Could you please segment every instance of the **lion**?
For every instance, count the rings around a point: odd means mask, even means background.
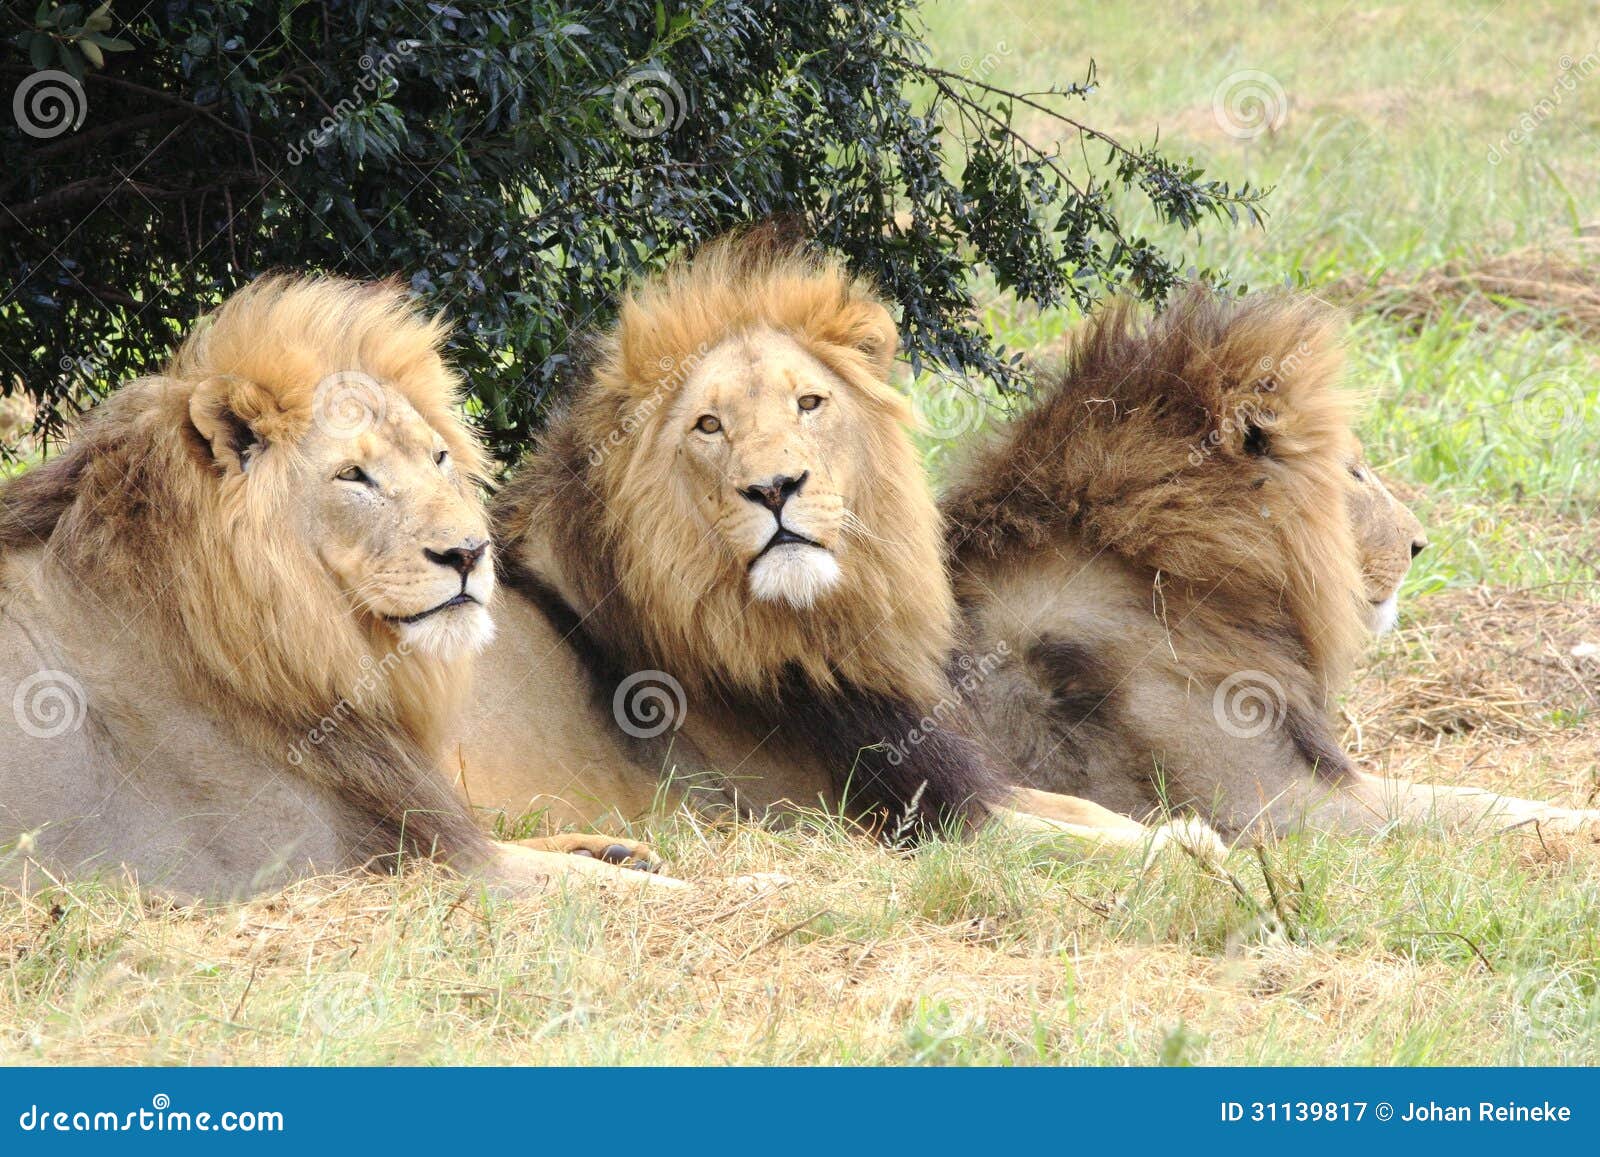
[[[1073,342],[1066,371],[959,468],[943,500],[957,592],[968,625],[968,653],[1016,655],[970,695],[981,742],[1015,783],[1081,797],[1127,817],[1190,807],[1227,837],[1261,837],[1302,825],[1339,832],[1371,832],[1399,819],[1576,830],[1600,815],[1471,789],[1405,782],[1361,773],[1341,748],[1332,708],[1372,635],[1395,625],[1400,584],[1427,541],[1420,524],[1372,471],[1352,430],[1352,398],[1339,388],[1342,331],[1336,314],[1303,297],[1262,296],[1233,302],[1198,290],[1183,295],[1162,317],[1144,326],[1126,303],[1108,309]],[[1074,818],[1036,799],[1033,810]]]
[[[539,812],[557,824],[589,824],[606,815],[638,820],[676,800],[758,816],[793,805],[842,809],[895,839],[978,824],[1001,790],[976,745],[958,728],[919,725],[960,705],[945,668],[953,653],[957,615],[943,567],[939,511],[910,436],[912,408],[889,380],[898,341],[896,325],[874,290],[838,263],[749,232],[715,242],[630,291],[569,403],[551,417],[538,445],[493,502],[492,518],[506,586],[499,636],[480,664],[480,694],[451,757],[472,804],[517,817]]]
[[[514,822],[533,814],[556,826],[642,819],[675,805],[773,819],[807,806],[851,815],[894,844],[935,833],[964,834],[991,820],[1031,833],[1153,846],[1172,837],[1087,802],[1034,793],[1028,800],[1050,820],[1020,815],[1012,791],[970,736],[960,687],[987,670],[988,659],[971,671],[954,658],[959,618],[944,565],[941,520],[931,486],[910,436],[915,413],[890,381],[899,335],[883,299],[842,265],[753,231],[721,239],[631,291],[571,399],[494,503],[492,516],[507,594],[496,614],[502,629],[479,666],[480,692],[448,760],[472,804]]]
[[[183,342],[160,375],[126,384],[95,409],[65,451],[0,487],[0,703],[0,819],[0,873],[9,884],[125,867],[141,883],[181,897],[228,898],[273,887],[305,874],[435,854],[472,877],[515,892],[575,873],[619,880],[636,876],[598,861],[488,841],[438,765],[435,753],[454,729],[475,654],[490,641],[494,564],[479,485],[487,466],[478,442],[456,415],[457,381],[439,356],[446,326],[414,313],[395,286],[276,276],[257,281],[228,300]]]

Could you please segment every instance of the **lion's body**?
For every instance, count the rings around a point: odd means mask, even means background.
[[[660,790],[670,772],[677,790],[750,813],[786,802],[836,806],[842,796],[893,825],[971,814],[995,788],[977,750],[953,727],[915,745],[904,742],[926,710],[951,694],[944,667],[954,639],[955,608],[942,574],[939,514],[908,434],[909,406],[887,383],[896,342],[893,322],[870,289],[833,265],[744,238],[718,244],[630,294],[592,372],[496,503],[493,523],[512,590],[521,598],[484,663],[478,711],[460,743],[465,786],[474,803],[520,813],[559,798],[558,819],[590,820],[615,809],[636,817],[675,793]],[[532,706],[560,702],[567,721],[558,725],[532,719]],[[617,752],[627,753],[636,778],[623,784],[610,769]],[[581,702],[586,727],[572,727],[570,709]]]
[[[1064,375],[969,462],[945,499],[957,592],[967,616],[973,655],[1004,648],[1017,657],[979,685],[972,697],[984,742],[1005,773],[1025,786],[1082,796],[1127,815],[1143,816],[1163,804],[1194,810],[1228,834],[1280,831],[1304,822],[1338,830],[1373,830],[1397,817],[1583,823],[1585,814],[1463,789],[1437,789],[1369,777],[1354,769],[1340,747],[1331,708],[1373,630],[1393,625],[1395,592],[1423,541],[1419,525],[1362,463],[1346,399],[1338,389],[1339,337],[1334,318],[1308,301],[1267,297],[1234,304],[1195,293],[1142,329],[1125,308],[1109,310],[1075,343]]]
[[[339,869],[403,851],[432,854],[515,887],[567,870],[563,857],[490,846],[435,761],[469,686],[471,654],[489,633],[485,604],[493,587],[485,519],[473,480],[483,469],[479,446],[453,413],[456,384],[437,354],[444,327],[412,314],[398,290],[337,281],[272,278],[237,294],[180,347],[163,375],[126,385],[98,408],[63,453],[0,488],[0,688],[0,844],[5,878],[127,867],[146,883],[183,895],[222,896],[250,892],[307,872]]]

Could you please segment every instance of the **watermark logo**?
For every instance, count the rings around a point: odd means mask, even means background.
[[[1571,1036],[1592,1027],[1600,1016],[1600,1000],[1591,992],[1586,991],[1580,975],[1571,969],[1534,968],[1518,978],[1513,992],[1518,1027],[1524,1036],[1538,1040]]]
[[[1216,723],[1227,734],[1238,739],[1255,739],[1280,726],[1287,713],[1287,699],[1282,685],[1270,675],[1257,670],[1245,670],[1231,675],[1218,685],[1213,695],[1213,713]]]
[[[684,91],[671,74],[662,69],[643,69],[628,74],[617,86],[613,100],[613,115],[625,134],[636,139],[652,139],[680,127],[686,115],[687,103]]]
[[[13,94],[12,109],[14,121],[26,135],[39,139],[51,139],[76,130],[83,124],[87,111],[87,100],[81,83],[69,73],[58,70],[43,70],[26,77],[18,86]]]
[[[350,439],[376,428],[385,419],[387,407],[387,393],[376,379],[361,371],[338,371],[319,381],[313,396],[313,421],[319,429],[335,438]]]
[[[987,79],[999,66],[1001,61],[1011,55],[1012,50],[1007,41],[1002,39],[995,43],[995,49],[980,56],[969,53],[962,54],[957,62],[960,71],[981,82]]]
[[[62,671],[51,669],[36,672],[23,679],[16,687],[12,704],[15,719],[22,731],[36,739],[51,740],[76,732],[83,726],[87,712],[87,698],[83,687],[74,677]]]
[[[1535,373],[1521,380],[1514,389],[1509,408],[1507,426],[1516,434],[1524,438],[1547,439],[1571,427],[1580,420],[1583,403],[1583,392],[1565,372],[1552,370]]]
[[[987,679],[1010,658],[1011,650],[1009,642],[1001,639],[992,650],[980,656],[963,653],[956,659],[950,678],[951,691],[936,702],[906,734],[886,741],[883,748],[887,762],[899,767],[919,747],[936,733],[953,726],[959,730],[963,725],[964,705]],[[907,811],[914,814],[914,806]]]
[[[340,100],[309,134],[289,147],[286,157],[290,165],[298,165],[314,151],[327,145],[341,126],[362,111],[366,98],[375,93],[392,94],[392,73],[414,53],[419,41],[400,41],[392,52],[386,52],[377,58],[365,53],[357,61],[363,75],[356,81],[356,91]]]
[[[349,974],[320,980],[305,1005],[306,1015],[324,1037],[335,1038],[345,1036],[360,1028],[363,1022],[379,1018],[376,1004],[381,995],[372,979],[364,974]]]
[[[387,685],[392,671],[412,652],[410,644],[402,641],[392,650],[385,653],[380,660],[374,660],[369,654],[360,658],[361,674],[347,696],[343,697],[307,731],[303,738],[289,748],[285,756],[292,766],[300,767],[312,749],[328,742],[361,707],[373,692]]]
[[[709,350],[703,342],[695,351],[681,357],[662,356],[657,363],[658,376],[656,384],[650,393],[638,402],[607,435],[605,439],[589,447],[588,458],[591,465],[598,466],[616,449],[630,440],[643,429],[662,406],[686,381],[703,360]]]
[[[921,429],[929,436],[944,441],[957,439],[979,428],[984,423],[986,403],[967,383],[952,375],[935,372],[925,387],[917,390],[912,399]]]
[[[640,739],[653,739],[670,730],[678,730],[686,719],[687,705],[684,688],[671,674],[657,670],[645,670],[631,674],[618,684],[613,697],[613,715],[620,728],[630,736]]]
[[[1213,116],[1218,126],[1230,136],[1240,140],[1250,140],[1279,130],[1287,120],[1290,103],[1281,83],[1271,74],[1257,70],[1243,70],[1226,76],[1215,88],[1212,98]]]

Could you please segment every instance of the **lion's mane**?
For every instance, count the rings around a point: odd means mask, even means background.
[[[1351,396],[1340,388],[1342,324],[1336,313],[1306,298],[1265,296],[1240,302],[1193,289],[1152,322],[1126,302],[1110,306],[1072,341],[1065,370],[1043,389],[1039,398],[971,457],[944,501],[950,545],[956,560],[1047,552],[1053,543],[1069,540],[1149,574],[1163,621],[1180,627],[1203,674],[1218,677],[1252,664],[1278,677],[1304,715],[1319,719],[1368,639],[1359,553],[1347,510],[1348,473],[1358,448],[1351,430]]]
[[[849,793],[860,808],[897,812],[917,793],[926,813],[964,814],[995,789],[976,749],[954,727],[937,729],[907,758],[885,759],[883,745],[901,739],[935,706],[955,699],[945,671],[954,640],[955,609],[944,571],[939,513],[907,430],[913,418],[905,397],[886,383],[898,337],[873,287],[842,267],[756,233],[722,239],[638,287],[623,300],[618,322],[594,347],[591,366],[568,405],[552,417],[540,447],[497,500],[495,522],[512,584],[530,532],[549,540],[569,594],[586,608],[584,627],[618,670],[662,669],[681,681],[692,695],[715,696],[799,751],[824,756],[853,779]],[[852,536],[844,581],[823,606],[804,612],[750,598],[738,563],[709,556],[692,521],[670,507],[675,457],[663,429],[666,401],[704,355],[730,336],[762,327],[788,334],[842,379],[866,405],[873,478],[851,504],[863,533]]]
[[[43,546],[73,581],[60,598],[89,597],[127,622],[123,645],[152,649],[176,664],[191,693],[270,758],[302,752],[299,773],[321,783],[373,821],[369,850],[374,855],[396,852],[403,829],[406,845],[425,851],[446,842],[456,851],[480,847],[483,838],[428,754],[437,749],[468,676],[468,666],[414,653],[398,663],[358,622],[349,603],[308,551],[285,542],[283,513],[293,489],[294,446],[314,419],[317,383],[334,373],[368,374],[400,392],[445,439],[461,468],[481,476],[485,465],[477,442],[454,414],[459,383],[440,358],[444,323],[416,315],[397,286],[277,276],[261,279],[232,297],[183,341],[161,374],[127,384],[94,410],[63,452],[0,488],[0,550]],[[220,476],[210,448],[190,420],[190,404],[198,389],[225,389],[234,408],[280,453],[261,454],[250,475]],[[326,735],[318,745],[304,742],[313,728]]]

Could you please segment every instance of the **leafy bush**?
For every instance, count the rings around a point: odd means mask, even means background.
[[[482,408],[481,422],[503,452],[526,439],[568,371],[575,332],[603,323],[619,285],[682,246],[753,218],[788,217],[874,275],[901,306],[911,359],[1008,381],[1017,367],[973,322],[975,268],[1030,301],[1089,300],[1114,284],[1157,298],[1174,280],[1174,260],[1118,223],[1112,196],[1136,189],[1164,221],[1190,228],[1207,215],[1256,218],[1258,193],[1205,181],[1197,170],[1065,121],[1104,163],[1034,150],[1011,127],[1022,104],[1062,117],[1092,92],[1092,79],[1048,94],[1013,94],[929,65],[909,0],[750,0],[549,2],[329,0],[319,3],[163,0],[122,21],[106,9],[50,1],[4,10],[13,51],[1,68],[17,114],[0,129],[7,162],[0,174],[0,379],[10,391],[17,374],[50,427],[74,404],[157,365],[171,342],[224,293],[269,267],[315,268],[362,276],[400,275],[459,322],[457,357]]]

